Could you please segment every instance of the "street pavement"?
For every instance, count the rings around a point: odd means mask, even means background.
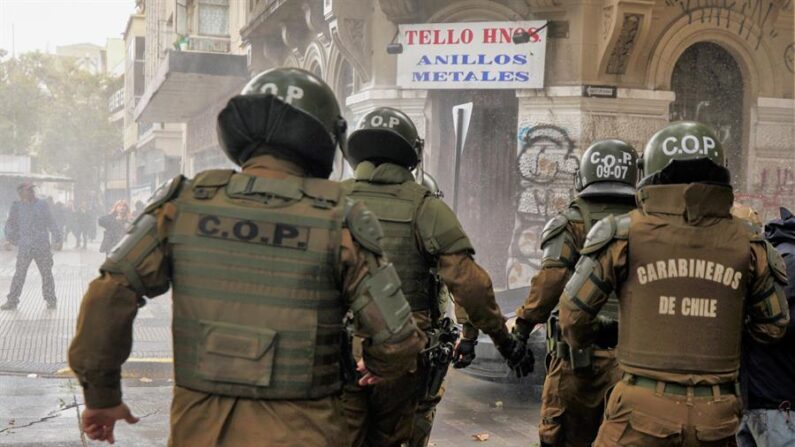
[[[69,342],[73,336],[80,300],[88,284],[96,275],[103,258],[94,243],[86,250],[67,249],[56,253],[54,271],[59,308],[48,311],[41,296],[41,281],[35,264],[31,265],[18,311],[0,312],[0,446],[32,447],[37,446],[57,447],[100,445],[80,436],[78,421],[83,407],[82,391],[66,365],[66,354]],[[463,445],[504,446],[536,446],[539,408],[532,391],[516,385],[487,382],[451,370],[444,399],[439,408],[431,442],[434,447],[459,447]],[[142,422],[132,426],[120,422],[116,429],[117,445],[137,447],[166,445],[172,382],[170,322],[170,298],[165,295],[148,302],[139,312],[135,325],[133,352],[123,371],[125,400]],[[15,252],[0,251],[0,297],[4,298],[14,272]],[[475,435],[485,440],[477,441]]]

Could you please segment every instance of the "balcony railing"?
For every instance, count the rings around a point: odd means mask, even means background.
[[[187,51],[219,53],[230,53],[230,39],[227,37],[216,37],[194,36],[189,36],[187,39]]]

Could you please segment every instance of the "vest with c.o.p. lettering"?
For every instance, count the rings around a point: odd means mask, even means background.
[[[337,276],[344,213],[340,186],[334,182],[308,178],[269,179],[223,171],[209,171],[200,175],[174,199],[177,212],[168,241],[170,250],[173,285],[173,327],[175,382],[179,386],[208,393],[256,399],[316,399],[341,391],[340,365],[342,324],[345,311]]]

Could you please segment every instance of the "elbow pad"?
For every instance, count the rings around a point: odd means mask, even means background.
[[[600,296],[610,295],[611,291],[607,286],[595,273],[597,267],[597,263],[592,257],[582,257],[578,263],[574,273],[564,289],[563,303],[573,310],[580,310],[595,318],[598,313],[598,309],[592,307],[592,303]]]

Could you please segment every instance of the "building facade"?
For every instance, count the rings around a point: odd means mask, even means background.
[[[241,40],[239,30],[244,26],[246,14],[245,2],[230,0],[146,0],[146,26],[147,32],[146,73],[147,80],[145,93],[136,111],[138,122],[166,122],[179,128],[179,158],[182,172],[188,176],[205,169],[230,165],[221,151],[215,135],[215,118],[230,96],[238,92],[249,78],[246,61],[245,48]]]
[[[497,287],[524,287],[539,265],[538,238],[545,222],[572,198],[573,176],[582,152],[594,139],[622,137],[640,150],[655,131],[673,119],[699,119],[716,127],[728,151],[734,183],[743,198],[765,211],[777,204],[795,201],[795,170],[793,80],[793,3],[785,0],[741,0],[735,3],[695,2],[676,0],[591,1],[573,0],[328,0],[309,2],[250,0],[249,21],[241,33],[250,46],[250,72],[282,65],[300,66],[324,77],[344,101],[350,123],[376,106],[387,105],[404,109],[417,123],[426,140],[425,168],[438,178],[448,198],[459,195],[458,211]],[[397,56],[386,53],[388,43],[409,44],[396,27],[401,24],[448,24],[468,22],[513,22],[528,20],[547,21],[543,89],[438,90],[404,89],[397,86]],[[453,191],[455,157],[452,106],[472,101],[473,111],[461,163],[459,191]],[[589,97],[587,86],[608,86],[615,97]],[[514,52],[513,42],[504,42],[506,51]]]
[[[378,106],[398,107],[412,116],[425,140],[424,168],[438,179],[449,201],[458,195],[458,212],[478,251],[478,257],[499,287],[525,287],[539,263],[538,239],[545,222],[572,199],[573,176],[584,148],[600,138],[623,138],[641,151],[648,137],[668,122],[683,119],[703,120],[716,128],[726,148],[738,197],[769,215],[781,204],[795,203],[795,135],[793,2],[789,0],[739,0],[733,3],[673,0],[272,0],[146,0],[147,7],[158,4],[164,14],[156,18],[159,32],[147,21],[147,41],[175,40],[175,49],[147,49],[147,79],[162,71],[164,80],[149,84],[138,110],[138,120],[184,123],[182,168],[187,174],[226,163],[217,148],[214,119],[221,107],[253,73],[279,66],[298,66],[320,75],[336,92],[352,129],[360,116]],[[430,30],[444,30],[446,25],[484,21],[506,27],[518,21],[545,21],[543,88],[469,89],[420,89],[399,87],[397,56],[386,51],[391,43],[409,44],[398,25],[427,24]],[[468,135],[460,161],[459,190],[454,192],[456,148],[452,107],[469,102],[473,103]],[[516,53],[517,46],[510,39],[495,44],[508,53]],[[345,163],[338,157],[334,177],[345,175]]]

